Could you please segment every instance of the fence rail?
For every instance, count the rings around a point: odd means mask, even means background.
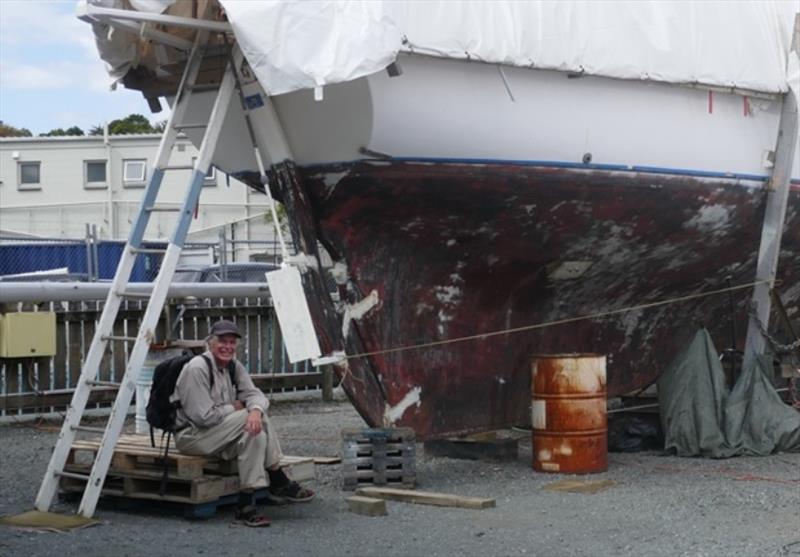
[[[262,390],[288,391],[320,388],[329,379],[307,362],[292,364],[288,361],[277,319],[269,298],[200,299],[196,304],[171,304],[166,307],[156,330],[156,339],[196,340],[205,338],[214,322],[222,318],[236,321],[243,335],[237,356]],[[56,355],[51,357],[0,359],[0,417],[27,414],[42,414],[63,410],[69,402],[105,302],[92,302],[56,302],[38,306],[39,310],[56,312]],[[126,343],[110,342],[101,364],[98,379],[102,381],[119,382],[124,374],[130,347]],[[123,304],[113,328],[115,336],[135,336],[146,308],[146,301],[128,301]],[[107,406],[117,392],[112,388],[94,392],[91,401],[95,407]]]

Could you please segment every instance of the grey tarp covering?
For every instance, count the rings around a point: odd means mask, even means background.
[[[766,455],[777,451],[790,452],[800,451],[800,412],[782,401],[769,380],[770,359],[763,359],[743,371],[731,392],[726,389],[723,369],[709,333],[701,328],[690,344],[676,359],[658,381],[658,388],[661,418],[665,439],[665,449],[681,456],[700,456],[723,458],[740,455]]]

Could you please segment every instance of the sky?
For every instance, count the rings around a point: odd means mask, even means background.
[[[165,119],[166,114],[152,115],[141,93],[118,87],[116,91],[110,91],[111,81],[97,53],[90,25],[74,17],[77,0],[0,0],[0,118],[5,124],[28,129],[35,135],[57,128],[65,128],[76,125],[87,131],[92,127],[132,113],[139,113],[154,121]]]

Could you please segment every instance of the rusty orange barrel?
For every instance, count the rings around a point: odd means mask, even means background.
[[[531,385],[532,395],[532,413],[533,469],[542,472],[567,473],[592,473],[605,471],[607,467],[606,361],[605,356],[597,354],[558,354],[535,356],[532,365]]]

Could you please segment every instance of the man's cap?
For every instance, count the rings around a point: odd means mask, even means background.
[[[234,335],[239,338],[243,337],[242,336],[237,326],[234,322],[227,320],[220,320],[212,325],[210,332],[211,335],[221,336],[223,335],[230,334]]]

